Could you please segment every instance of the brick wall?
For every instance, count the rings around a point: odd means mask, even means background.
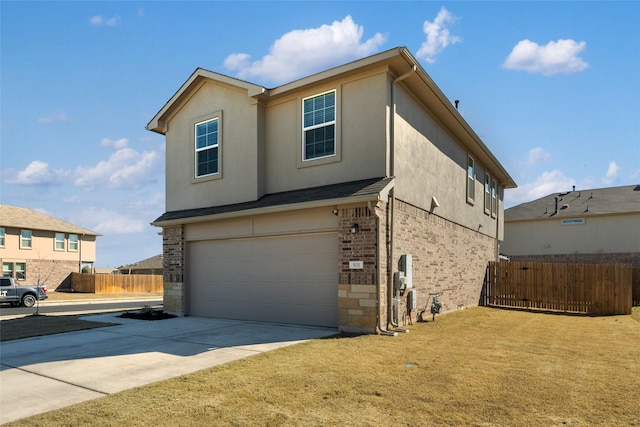
[[[565,254],[543,255],[532,255],[510,256],[510,260],[516,262],[531,262],[554,263],[587,264],[630,264],[635,267],[640,267],[640,253],[598,253],[594,254]]]
[[[19,284],[32,285],[38,285],[36,284],[46,285],[48,291],[55,291],[65,280],[71,272],[78,272],[79,267],[77,261],[66,261],[41,259],[42,260],[26,260],[26,277],[24,281],[20,280]],[[15,264],[14,260],[7,260],[7,262],[11,262]],[[0,265],[4,261],[0,258]]]
[[[425,317],[431,319],[429,293],[442,293],[440,300],[443,304],[443,312],[451,311],[472,306],[478,306],[487,263],[496,260],[497,240],[477,231],[466,228],[411,205],[396,200],[394,228],[394,251],[393,270],[398,272],[401,254],[411,254],[413,263],[413,287],[417,292],[417,311],[410,313],[407,308],[406,293],[400,298],[398,317],[400,327],[417,320],[417,314],[426,309]]]
[[[185,262],[185,251],[184,230],[183,226],[163,227],[163,279],[164,283],[163,304],[164,311],[179,316],[184,316],[186,307],[185,294],[184,274]]]
[[[374,333],[376,329],[378,312],[377,259],[376,255],[378,246],[376,239],[377,218],[366,206],[344,208],[339,210],[339,226],[338,230],[339,252],[338,324],[341,331],[348,332],[357,332]],[[350,268],[350,261],[362,261],[362,268]],[[351,232],[351,228],[357,223],[357,232]]]

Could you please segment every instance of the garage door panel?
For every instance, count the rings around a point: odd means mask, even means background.
[[[189,244],[188,274],[189,313],[193,315],[312,325],[337,326],[337,302],[338,254],[337,233],[264,238],[194,242]]]

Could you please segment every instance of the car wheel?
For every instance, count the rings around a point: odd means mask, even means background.
[[[24,295],[22,299],[22,304],[26,307],[32,307],[35,305],[36,301],[36,299],[34,295],[32,294],[26,294],[28,295]]]

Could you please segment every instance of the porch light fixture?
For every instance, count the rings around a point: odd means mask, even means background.
[[[351,233],[355,233],[359,231],[359,224],[355,223],[351,225],[350,230]]]

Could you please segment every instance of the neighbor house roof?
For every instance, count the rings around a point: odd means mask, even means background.
[[[237,216],[254,214],[258,212],[276,212],[297,207],[301,208],[327,206],[348,203],[354,203],[375,200],[388,189],[394,178],[387,177],[370,179],[283,192],[265,195],[256,201],[253,201],[227,205],[167,212],[155,220],[151,225],[162,226],[177,224],[193,221],[201,221],[203,217],[214,216],[218,219],[224,216]]]
[[[5,205],[0,205],[0,226],[36,230],[40,230],[69,233],[83,235],[98,236],[102,235],[93,231],[67,222],[28,208]]]
[[[630,185],[617,187],[582,190],[575,190],[558,193],[553,193],[536,200],[518,205],[505,210],[504,215],[505,222],[514,221],[533,220],[557,218],[566,218],[629,213],[640,213],[640,185]]]
[[[161,254],[130,264],[121,266],[117,268],[117,270],[138,269],[163,269],[163,257]]]
[[[408,76],[402,80],[402,84],[448,128],[474,157],[486,166],[504,188],[516,188],[515,182],[506,170],[440,89],[406,47],[398,47],[308,76],[280,86],[270,89],[238,79],[203,69],[198,67],[187,80],[152,119],[145,129],[165,135],[168,130],[168,122],[185,104],[189,99],[207,80],[219,82],[246,90],[249,97],[267,100],[285,96],[295,91],[377,67],[386,66],[393,76]]]

